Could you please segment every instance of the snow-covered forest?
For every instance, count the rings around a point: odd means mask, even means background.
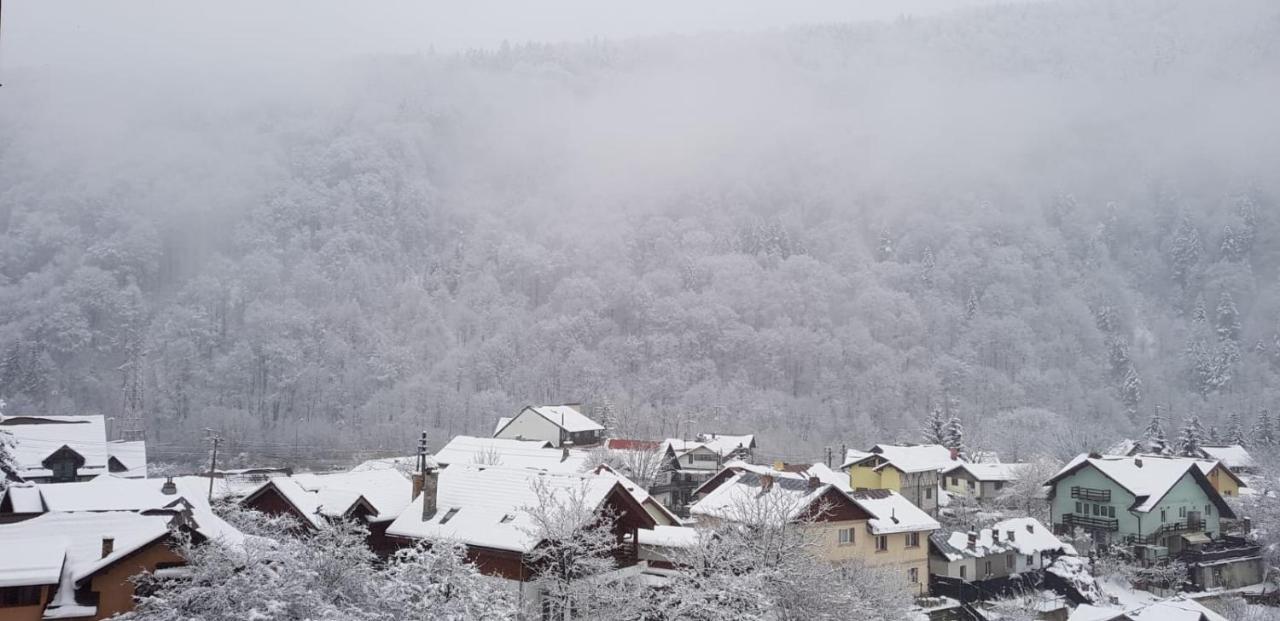
[[[1280,407],[1280,10],[1273,0],[1077,0],[970,10],[951,16],[880,23],[556,45],[512,45],[489,51],[370,57],[291,70],[237,66],[119,81],[85,72],[11,71],[0,98],[0,394],[13,414],[141,413],[158,461],[185,451],[206,427],[265,456],[301,440],[316,451],[409,447],[415,429],[483,436],[526,403],[586,402],[626,436],[677,437],[690,428],[758,431],[763,455],[815,460],[825,446],[917,439],[935,407],[963,421],[968,444],[1020,462],[1039,452],[1065,456],[1141,430],[1158,406],[1173,430],[1194,413],[1210,434]]]

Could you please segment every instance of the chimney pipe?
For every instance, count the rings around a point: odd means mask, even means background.
[[[112,554],[114,547],[114,538],[103,536],[101,544],[101,558],[105,558]]]
[[[810,476],[808,479],[808,490],[815,490],[821,486],[821,482],[819,478],[815,476]]]
[[[168,477],[163,485],[162,484],[161,490],[162,494],[167,495],[174,495],[177,493],[177,489],[172,477]]]
[[[765,474],[761,478],[761,485],[762,491],[770,491],[772,486],[774,482],[774,476]]]
[[[1141,458],[1139,457],[1135,457],[1134,462],[1135,467],[1140,468],[1144,467],[1143,466],[1143,462]]]
[[[437,509],[439,474],[439,470],[433,467],[429,467],[422,474],[422,490],[423,502],[422,521],[429,521],[435,514]]]
[[[977,537],[978,539],[977,533],[973,532],[970,532],[967,534],[968,538],[968,548],[972,549],[976,549]]]

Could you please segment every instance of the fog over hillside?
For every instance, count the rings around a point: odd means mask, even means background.
[[[790,26],[759,32],[702,32],[549,44],[506,44],[480,50],[278,57],[198,64],[130,59],[127,66],[8,64],[0,90],[0,392],[8,414],[141,413],[160,460],[192,453],[204,428],[217,429],[235,449],[269,459],[299,440],[329,451],[384,448],[409,452],[417,429],[483,435],[525,403],[585,402],[630,437],[670,437],[692,429],[758,431],[764,456],[817,459],[825,446],[918,438],[920,424],[936,406],[963,419],[969,444],[1018,459],[1036,452],[1073,453],[1141,430],[1157,405],[1174,422],[1195,413],[1211,426],[1280,406],[1280,6],[1272,0],[1066,0],[984,7],[887,21]]]

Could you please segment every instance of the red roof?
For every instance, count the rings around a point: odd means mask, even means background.
[[[607,448],[615,450],[658,450],[661,446],[661,442],[645,440],[629,439],[612,438],[607,440]]]

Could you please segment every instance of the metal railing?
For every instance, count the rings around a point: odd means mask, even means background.
[[[1111,490],[1107,489],[1101,489],[1073,486],[1071,489],[1071,497],[1077,499],[1099,502],[1111,502]]]

